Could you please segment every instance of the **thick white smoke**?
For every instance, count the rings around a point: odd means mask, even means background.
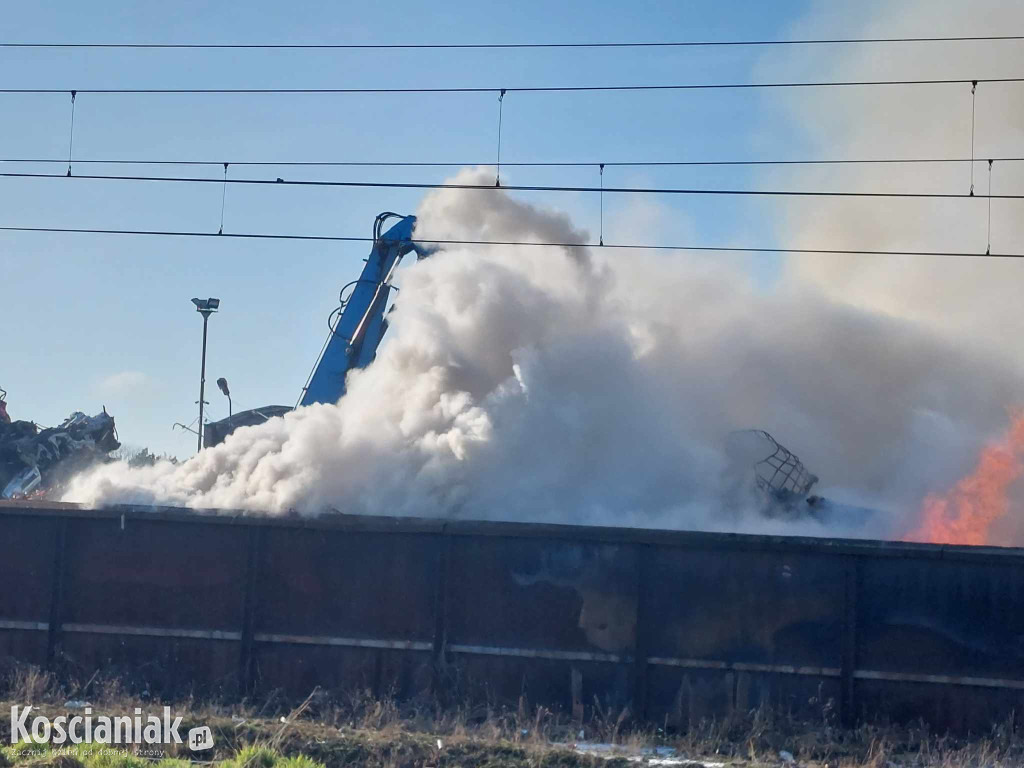
[[[989,238],[987,157],[1019,157],[1024,135],[1024,88],[1021,83],[978,83],[973,123],[975,200],[807,199],[782,201],[779,211],[780,237],[789,246],[974,252],[1019,253],[1024,247],[1024,219],[1020,200],[992,200]],[[926,323],[942,333],[974,345],[984,345],[1019,361],[1018,342],[1024,329],[1018,289],[1024,276],[1024,263],[1017,259],[834,256],[794,256],[787,265],[796,278],[811,282],[837,300]],[[913,87],[810,89],[772,96],[776,110],[807,147],[800,153],[819,158],[970,158],[972,151],[972,96],[970,83]],[[871,80],[1020,77],[1024,53],[1020,40],[806,48],[766,55],[757,77],[766,79]],[[817,5],[792,33],[794,37],[812,36],[841,28],[848,37],[887,37],[907,35],[1005,35],[1024,27],[1024,4],[1014,0],[872,0],[860,3]],[[762,179],[765,186],[865,191],[969,193],[972,177],[969,163],[945,164],[804,167]],[[994,162],[992,172],[992,194],[1024,194],[1024,162]]]
[[[1020,253],[1024,248],[1024,206],[1016,200],[992,200],[989,219],[987,158],[1020,157],[1024,138],[1024,88],[1021,83],[978,83],[973,123],[975,200],[807,199],[782,201],[778,210],[779,239],[790,246],[944,251]],[[1021,259],[820,256],[794,256],[787,261],[788,280],[811,286],[838,302],[921,324],[961,348],[986,349],[1020,371],[1024,365],[1019,342],[1024,330],[1019,290],[1024,280],[1024,263]],[[875,88],[809,89],[772,96],[773,103],[811,157],[864,158],[969,158],[972,153],[972,96],[970,83],[935,86]],[[766,54],[757,77],[766,79],[871,80],[1020,77],[1024,54],[1021,41],[1002,41],[792,48]],[[869,0],[860,3],[816,4],[791,33],[793,37],[815,37],[842,29],[844,37],[863,37],[1007,35],[1024,27],[1024,5],[1018,0]],[[972,177],[970,163],[942,164],[805,167],[759,180],[767,187],[969,193]],[[1024,542],[1024,483],[1011,488],[1011,514],[993,529],[992,542]],[[993,194],[1024,194],[1024,162],[994,162],[990,185]],[[937,490],[944,491],[968,468],[951,449],[923,451],[938,462]],[[1024,395],[1019,388],[997,402],[1003,406],[1022,406]],[[1009,426],[1005,415],[993,438]],[[963,447],[975,450],[968,437]]]
[[[955,347],[905,321],[841,305],[795,279],[769,294],[729,262],[669,253],[524,247],[449,248],[404,270],[400,301],[375,364],[351,375],[341,403],[304,408],[259,427],[246,428],[181,465],[134,469],[111,464],[75,480],[64,500],[91,503],[130,502],[314,514],[331,508],[347,512],[753,530],[774,526],[794,532],[827,532],[810,524],[794,527],[722,512],[723,446],[730,430],[764,427],[804,459],[829,495],[885,508],[866,535],[898,534],[926,491],[944,487],[952,473],[966,466],[981,440],[998,432],[1021,380],[989,358]],[[428,194],[419,211],[419,238],[580,242],[587,238],[562,214],[529,206],[502,193],[446,190]],[[456,181],[475,183],[494,177],[492,172],[464,171]]]

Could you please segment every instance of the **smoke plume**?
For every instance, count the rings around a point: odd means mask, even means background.
[[[1017,83],[980,83],[972,96],[971,83],[913,87],[810,89],[774,96],[771,110],[789,127],[807,157],[846,158],[976,158],[976,163],[820,166],[764,175],[761,184],[788,188],[973,193],[975,200],[810,198],[780,201],[776,217],[779,240],[793,247],[846,247],[881,250],[960,251],[979,255],[1020,252],[1024,241],[1024,220],[1018,200],[986,200],[986,195],[1024,193],[1024,163],[995,161],[990,168],[986,158],[1018,157],[1024,130],[1024,92]],[[1017,341],[1024,332],[1024,320],[1017,294],[1024,272],[1020,259],[834,256],[829,258],[798,254],[787,261],[788,281],[805,284],[845,305],[913,322],[956,345],[987,350],[1020,372],[1022,364]],[[759,76],[766,79],[871,80],[1014,77],[1020,75],[1021,45],[1013,40],[798,48],[764,56]],[[791,32],[793,37],[815,37],[828,30],[843,29],[843,37],[868,37],[1001,35],[1024,24],[1024,4],[1002,0],[905,0],[869,3],[816,5]],[[985,461],[986,444],[1001,437],[1008,421],[1004,412],[998,425],[987,421],[962,439],[963,456],[947,443],[921,447],[921,455],[936,461],[933,492],[944,494]],[[1024,506],[1021,483],[1007,482],[998,496],[975,497],[973,521],[990,516],[988,543],[1024,542],[1024,517],[1013,513]],[[1020,390],[993,404],[1004,408],[1021,405]],[[978,543],[976,535],[953,537],[962,543]],[[959,502],[948,505],[948,514],[968,508]],[[987,431],[987,439],[979,443],[972,435]],[[934,514],[935,505],[925,504],[924,515]],[[951,540],[952,528],[945,528],[944,540]]]
[[[988,224],[989,157],[1018,157],[1024,133],[1024,90],[1016,83],[978,83],[973,104],[970,82],[937,86],[813,89],[775,97],[773,111],[807,148],[801,150],[806,156],[824,158],[971,158],[973,137],[975,164],[938,164],[803,167],[766,175],[763,182],[803,189],[974,193],[975,200],[881,199],[806,199],[781,201],[778,209],[779,237],[788,245],[798,247],[850,247],[867,249],[961,251],[975,254],[1020,252],[1024,237],[1024,220],[1018,200],[993,200]],[[790,273],[840,301],[927,324],[943,334],[974,345],[984,345],[1019,361],[1015,348],[1024,326],[1016,289],[1024,275],[1024,265],[1017,259],[834,256],[830,258],[798,255],[788,261]],[[874,80],[1019,77],[1022,47],[1015,41],[834,47],[764,58],[759,77],[828,80]],[[921,34],[924,19],[932,35],[999,35],[1024,26],[1024,4],[999,0],[905,0],[883,3],[876,1],[816,8],[791,34],[811,37],[825,29],[841,29],[850,37],[887,37]],[[1024,193],[1024,163],[995,161],[991,173],[992,194]]]
[[[804,459],[828,496],[881,509],[861,535],[890,536],[910,529],[923,495],[950,486],[988,436],[999,433],[1007,404],[1020,390],[1020,377],[984,353],[959,347],[907,320],[835,302],[804,280],[790,278],[770,293],[750,280],[740,263],[667,253],[545,247],[470,246],[449,248],[403,270],[399,303],[375,363],[350,375],[346,396],[337,404],[305,407],[260,426],[240,429],[223,443],[176,467],[165,463],[139,470],[110,464],[76,479],[63,498],[93,504],[125,502],[313,514],[334,508],[345,512],[690,528],[830,533],[815,523],[771,522],[744,508],[723,512],[726,438],[733,429],[765,428]],[[425,197],[419,212],[418,238],[586,242],[565,214],[525,204],[500,191],[439,190]],[[455,181],[485,184],[492,170],[466,170]]]

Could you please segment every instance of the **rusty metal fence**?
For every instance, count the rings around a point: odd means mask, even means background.
[[[977,731],[1022,709],[1024,702],[1024,551],[804,538],[371,517],[269,518],[129,507],[95,511],[64,505],[2,503],[0,512],[0,656],[90,675],[104,669],[162,696],[283,692],[300,698],[316,686],[330,690],[361,688],[402,697],[428,692],[450,700],[540,704],[583,718],[595,707],[682,729],[701,719],[766,705],[802,717],[840,717],[845,721],[922,718],[936,727]]]

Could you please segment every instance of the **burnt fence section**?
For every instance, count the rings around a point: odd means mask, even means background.
[[[83,681],[100,669],[158,697],[266,695],[275,690],[300,699],[316,686],[338,693],[356,688],[405,698],[427,693],[448,702],[543,705],[580,719],[621,714],[682,730],[706,718],[767,706],[797,717],[860,721],[924,719],[936,728],[978,732],[1024,708],[1024,550],[951,547],[859,541],[370,517],[270,518],[131,507],[94,511],[66,505],[0,503],[0,672],[5,658],[43,665]]]

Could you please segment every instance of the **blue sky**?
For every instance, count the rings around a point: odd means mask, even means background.
[[[0,385],[7,389],[11,416],[53,425],[75,408],[95,413],[104,404],[117,420],[122,442],[184,457],[194,450],[194,437],[170,427],[196,418],[201,321],[188,300],[193,296],[219,296],[223,311],[211,320],[207,389],[212,418],[226,416],[226,403],[211,382],[221,375],[230,380],[237,409],[295,401],[321,344],[340,287],[357,275],[367,246],[355,244],[0,233],[0,320],[5,330]],[[303,3],[103,3],[15,3],[6,8],[4,39],[11,41],[388,43],[728,39],[786,37],[808,9],[799,2],[577,3]],[[76,105],[74,152],[80,158],[347,160],[491,162],[495,155],[497,107],[494,95],[183,96],[110,96],[81,94]],[[416,51],[132,51],[0,50],[0,86],[33,88],[174,87],[395,87],[614,84],[754,80],[765,49],[697,49],[634,50]],[[508,94],[504,106],[502,158],[507,161],[591,161],[801,157],[809,150],[778,118],[762,91],[702,91],[679,93]],[[150,184],[75,180],[0,179],[0,225],[217,231],[220,218],[220,185]],[[225,230],[368,236],[376,212],[414,212],[421,195],[416,190],[228,187]],[[664,225],[643,235],[650,243],[771,243],[772,231],[766,209],[744,199],[663,198]],[[69,95],[0,95],[0,156],[65,158],[68,146]],[[752,185],[747,169],[606,171],[606,184]],[[441,181],[444,169],[274,169],[231,169],[232,176]],[[504,169],[506,183],[596,184],[597,169]],[[598,206],[594,196],[525,194],[523,199],[562,207],[597,237]],[[606,240],[637,240],[614,232],[628,201],[606,196]],[[188,170],[218,178],[217,167]],[[116,167],[90,166],[97,173],[117,173]]]

